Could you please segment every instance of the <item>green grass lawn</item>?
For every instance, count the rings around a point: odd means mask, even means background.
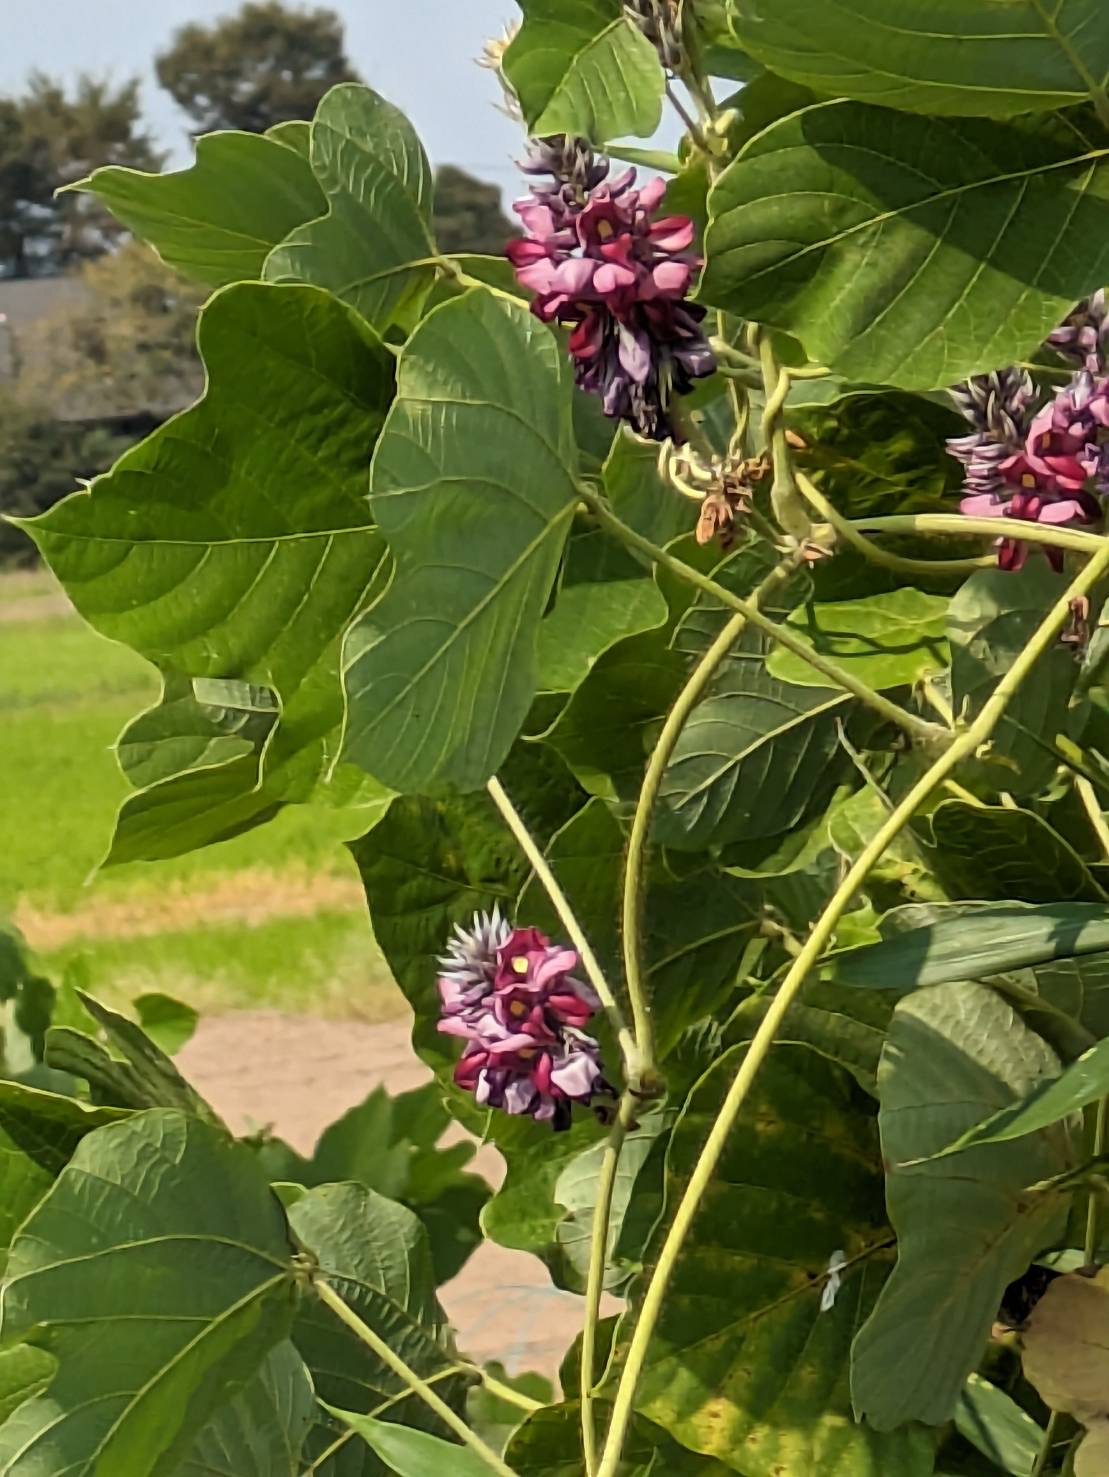
[[[84,955],[93,992],[114,1000],[155,988],[176,995],[205,1010],[263,1005],[380,1020],[397,1014],[402,1004],[371,939],[339,817],[324,810],[292,807],[269,825],[231,841],[173,861],[96,871],[110,841],[116,809],[129,790],[112,751],[123,724],[157,697],[158,679],[147,663],[57,608],[56,590],[47,574],[0,575],[0,797],[5,845],[0,848],[0,911],[16,917],[49,971]]]

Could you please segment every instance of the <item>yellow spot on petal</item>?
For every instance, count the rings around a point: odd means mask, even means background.
[[[530,1060],[536,1056],[537,1052],[536,1048],[526,1048],[519,1051],[518,1055],[521,1059]]]
[[[601,220],[598,224],[597,229],[598,236],[603,240],[610,238],[614,233],[613,227],[609,221],[605,220]]]
[[[526,1006],[521,1001],[513,1001],[510,1005],[510,1013],[515,1016],[521,1016],[526,1014]]]
[[[1026,473],[1022,477],[1021,482],[1023,487],[1027,489],[1034,489],[1036,486],[1036,480],[1034,476]]]
[[[528,962],[526,957],[517,956],[511,960],[511,967],[514,972],[520,975],[526,975],[528,971]]]

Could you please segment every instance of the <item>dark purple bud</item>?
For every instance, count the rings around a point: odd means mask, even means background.
[[[1047,346],[1055,351],[1060,357],[1097,375],[1105,373],[1107,368],[1106,346],[1109,339],[1109,308],[1104,290],[1100,290],[1077,306],[1060,327],[1048,337]]]

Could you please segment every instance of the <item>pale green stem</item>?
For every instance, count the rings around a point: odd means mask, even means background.
[[[1029,1477],[1042,1477],[1045,1472],[1054,1442],[1055,1433],[1058,1422],[1058,1415],[1057,1411],[1051,1411],[1042,1438],[1040,1449]]]
[[[773,468],[771,503],[775,519],[786,533],[803,543],[809,538],[811,522],[797,488],[792,456],[782,415],[790,387],[790,378],[778,365],[769,334],[762,330],[759,335],[758,344],[765,400],[762,421],[762,429]]]
[[[586,1301],[580,1360],[580,1395],[583,1450],[586,1477],[593,1477],[597,1466],[598,1454],[594,1400],[596,1369],[596,1338],[607,1265],[612,1204],[620,1155],[628,1132],[634,1121],[637,1103],[634,1093],[624,1092],[605,1146],[597,1187],[597,1197],[592,1218],[590,1256],[585,1297]]]
[[[487,782],[487,791],[524,853],[578,953],[582,965],[610,1020],[619,1043],[630,1083],[637,1086],[642,1073],[653,1071],[653,1060],[644,1058],[593,950],[566,896],[549,866],[543,853],[497,778],[493,777]]]
[[[1091,1183],[1088,1193],[1086,1229],[1084,1244],[1084,1260],[1087,1265],[1095,1262],[1099,1246],[1098,1212],[1099,1208],[1099,1189]],[[1096,1105],[1092,1115],[1093,1119],[1090,1138],[1089,1153],[1091,1159],[1098,1159],[1105,1153],[1107,1122],[1109,1118],[1109,1098],[1102,1098]]]
[[[461,1367],[470,1373],[478,1376],[485,1387],[492,1395],[529,1413],[544,1408],[542,1402],[535,1400],[498,1379],[482,1367],[465,1363]]]
[[[856,518],[849,521],[852,528],[874,532],[935,534],[947,534],[966,537],[985,536],[994,539],[1009,537],[1028,543],[1060,547],[1094,555],[1107,544],[1105,536],[1068,528],[1002,517],[992,518],[975,518],[957,514],[907,514]]]
[[[746,609],[730,619],[696,665],[669,712],[649,758],[631,826],[624,875],[622,910],[623,952],[626,982],[636,1019],[637,1040],[651,1039],[650,1017],[643,977],[641,925],[644,901],[645,858],[653,816],[663,777],[680,735],[695,705],[700,701],[721,662],[726,658],[749,621]],[[751,604],[757,609],[774,591],[784,584],[804,559],[799,550],[792,553],[771,572],[751,597]]]
[[[1109,861],[1109,827],[1099,804],[1094,786],[1088,779],[1076,773],[1073,777],[1074,787],[1081,801],[1094,832],[1105,854],[1105,859]]]
[[[582,499],[602,524],[624,542],[730,609],[746,616],[750,623],[819,672],[833,684],[852,694],[889,722],[896,724],[916,740],[924,742],[946,742],[950,736],[947,731],[908,712],[875,691],[837,663],[817,652],[787,627],[764,615],[753,602],[742,598],[642,536],[614,514],[604,501],[584,486],[581,490]]]
[[[702,129],[682,102],[671,82],[667,80],[666,87],[666,96],[686,129],[692,143],[701,154],[711,158],[711,151],[708,147]]]
[[[980,567],[989,567],[997,561],[990,555],[961,559],[931,561],[906,557],[887,551],[863,535],[852,521],[846,518],[828,501],[811,480],[804,473],[796,471],[796,483],[799,491],[821,517],[831,525],[842,538],[872,562],[904,573],[929,575],[940,574],[968,573]]]
[[[1069,615],[1070,601],[1088,592],[1109,567],[1109,541],[1057,601],[969,727],[944,752],[899,803],[856,860],[821,915],[770,1004],[717,1115],[674,1214],[641,1307],[615,1397],[609,1433],[597,1477],[615,1477],[632,1413],[635,1393],[668,1286],[690,1228],[746,1097],[811,969],[825,951],[840,920],[873,867],[929,797],[963,760],[970,758],[991,736],[1014,696],[1061,631]]]
[[[434,1388],[401,1359],[383,1339],[351,1309],[327,1281],[317,1277],[312,1284],[315,1293],[329,1310],[428,1406],[431,1411],[472,1451],[499,1477],[518,1477],[513,1471],[466,1423],[438,1394]]]

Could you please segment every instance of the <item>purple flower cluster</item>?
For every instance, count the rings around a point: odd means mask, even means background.
[[[1078,367],[1070,381],[1040,406],[1031,376],[1014,367],[972,379],[951,392],[957,406],[974,428],[970,435],[948,440],[948,449],[966,468],[965,495],[959,507],[967,515],[977,517],[1003,516],[1048,524],[1096,522],[1102,514],[1099,498],[1109,496],[1109,367],[1106,356],[1109,334],[1104,293],[1081,304],[1048,340],[1049,346]],[[999,541],[999,564],[1006,569],[1019,569],[1026,560],[1028,545],[1007,537]],[[1057,569],[1062,567],[1062,551],[1045,545],[1048,558]]]
[[[519,281],[536,294],[532,307],[538,318],[572,327],[569,346],[579,387],[600,397],[607,416],[628,421],[639,434],[652,439],[679,438],[669,415],[671,395],[689,393],[693,380],[712,373],[717,364],[701,328],[704,309],[685,300],[700,259],[692,249],[694,226],[687,216],[652,219],[666,190],[661,178],[635,190],[636,170],[630,169],[610,180],[608,159],[597,158],[584,140],[558,136],[536,141],[523,168],[532,175],[549,174],[554,182],[533,182],[530,195],[513,206],[529,234],[505,248]]]
[[[571,973],[579,961],[575,951],[554,945],[535,928],[515,929],[495,910],[491,915],[475,914],[469,931],[456,926],[441,966],[438,984],[441,1000],[439,1031],[462,1038],[467,1046],[455,1069],[454,1080],[480,1103],[551,1122],[556,1130],[569,1128],[573,1102],[589,1105],[594,1095],[613,1091],[602,1075],[598,1043],[583,1029],[600,1003],[590,988]]]

